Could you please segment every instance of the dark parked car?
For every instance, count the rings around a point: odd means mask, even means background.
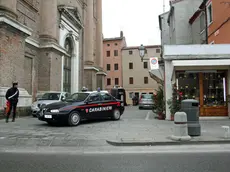
[[[76,126],[84,119],[94,119],[111,118],[115,120],[119,120],[125,109],[120,100],[118,100],[109,94],[104,92],[78,92],[80,93],[75,93],[73,94],[68,98],[61,102],[53,103],[42,107],[38,115],[38,119],[42,121],[46,121],[48,124],[52,124],[58,122],[64,122],[72,126]]]

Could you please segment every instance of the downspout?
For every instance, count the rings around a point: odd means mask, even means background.
[[[205,38],[205,43],[208,44],[208,23],[207,10],[207,5],[206,7],[207,0],[204,0],[204,6],[205,10],[204,8],[205,16],[205,35],[206,33]]]

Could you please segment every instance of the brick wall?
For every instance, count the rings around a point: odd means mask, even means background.
[[[14,29],[12,27],[2,24],[0,24],[0,65],[1,63],[0,72],[0,85],[1,87],[5,86],[7,87],[12,85],[12,80],[16,80],[20,83],[18,84],[23,87],[24,79],[24,48],[25,44],[24,37]]]

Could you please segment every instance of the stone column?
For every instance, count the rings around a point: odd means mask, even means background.
[[[171,120],[171,115],[170,111],[169,106],[167,103],[168,100],[172,98],[172,78],[173,70],[173,66],[171,61],[165,60],[165,81],[164,83],[165,87],[164,94],[165,92],[165,97],[166,113],[166,120]]]
[[[41,10],[40,14],[41,16],[40,33],[40,37],[41,41],[50,42],[57,42],[57,28],[58,24],[57,7],[57,0],[45,0],[41,1]]]
[[[6,14],[10,16],[10,17],[17,18],[17,12],[16,8],[17,0],[0,0],[0,11],[2,11]]]
[[[85,64],[87,64],[92,65],[93,63],[94,57],[93,53],[94,45],[93,37],[94,31],[93,27],[94,21],[94,15],[93,13],[94,9],[93,0],[87,0],[86,16],[85,25],[85,30],[84,34],[85,40],[85,47],[84,51],[85,57]]]
[[[96,61],[98,66],[102,68],[103,68],[103,44],[102,27],[102,0],[97,0],[96,3],[96,13],[97,17],[96,32],[96,43],[97,41],[96,48],[96,59],[97,59]]]

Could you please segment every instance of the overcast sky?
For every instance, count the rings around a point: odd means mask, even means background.
[[[160,35],[158,17],[159,14],[163,13],[163,0],[103,0],[103,30],[104,38],[117,37],[119,36],[121,30],[123,30],[128,46],[139,46],[140,44],[149,45],[153,45],[160,44]],[[169,8],[169,0],[165,0],[166,8],[166,12]]]

